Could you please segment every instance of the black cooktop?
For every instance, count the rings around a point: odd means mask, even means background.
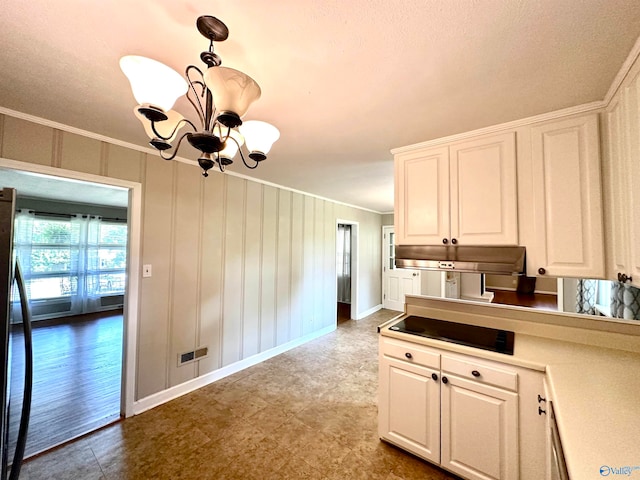
[[[401,332],[454,343],[482,349],[505,354],[513,355],[514,345],[514,332],[484,327],[415,316],[409,316],[389,327],[389,330]]]

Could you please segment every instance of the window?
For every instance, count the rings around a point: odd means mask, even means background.
[[[21,210],[16,215],[14,246],[24,274],[28,297],[31,303],[34,317],[58,316],[62,314],[75,314],[95,311],[103,309],[102,297],[123,296],[125,289],[125,281],[127,238],[127,225],[123,222],[104,220],[99,217],[83,215],[50,215]],[[122,301],[112,302],[108,305],[120,305]]]

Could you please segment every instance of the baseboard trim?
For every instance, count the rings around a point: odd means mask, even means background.
[[[383,304],[378,304],[370,309],[365,311],[358,314],[356,320],[359,320],[368,316],[374,313],[375,313],[383,308]]]
[[[315,332],[266,351],[252,356],[193,379],[181,384],[151,395],[134,402],[133,407],[133,415],[137,415],[179,397],[203,387],[223,378],[255,365],[301,345],[315,339],[330,333],[336,329],[336,325],[331,325]]]

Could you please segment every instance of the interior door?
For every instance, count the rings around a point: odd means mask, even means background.
[[[421,287],[421,270],[401,269],[395,268],[395,231],[393,226],[384,226],[383,231],[383,308],[399,311],[404,311],[405,295],[410,294],[420,294]]]

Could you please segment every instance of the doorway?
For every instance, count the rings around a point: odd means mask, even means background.
[[[338,224],[337,231],[336,256],[337,284],[337,320],[338,324],[351,319],[351,236],[351,225],[343,224]]]
[[[410,294],[421,294],[421,270],[399,269],[395,267],[395,233],[394,226],[383,226],[382,272],[383,296],[382,302],[383,308],[392,310],[401,311],[405,311],[405,295]]]
[[[115,244],[113,230],[101,254],[96,249],[99,264],[112,272],[92,271],[95,288],[104,294],[94,295],[93,301],[97,303],[94,313],[86,314],[72,322],[61,315],[55,320],[42,320],[41,327],[34,329],[34,363],[51,363],[58,376],[49,392],[53,396],[49,404],[68,396],[70,405],[66,405],[65,419],[49,418],[44,408],[38,415],[37,404],[47,404],[46,400],[35,398],[36,382],[40,382],[40,391],[45,390],[46,377],[36,378],[38,364],[34,372],[34,400],[26,454],[32,455],[82,435],[122,417],[133,415],[134,397],[135,348],[137,327],[138,283],[141,207],[141,185],[137,183],[9,160],[0,159],[0,187],[14,187],[19,195],[46,200],[64,201],[66,191],[70,200],[100,206],[100,201],[91,200],[91,193],[121,202],[126,212],[125,254]],[[108,311],[109,303],[119,296],[114,294],[118,277],[127,278],[123,295],[119,294],[120,309]],[[60,301],[51,303],[61,310],[67,290],[74,288],[77,279],[70,282],[58,281]],[[87,395],[91,389],[95,390],[96,409],[89,414],[102,418],[84,417],[77,412],[88,410]],[[66,438],[46,434],[47,430],[37,425],[52,427],[61,422],[69,433]],[[36,332],[40,343],[52,347],[46,352],[35,352]],[[104,372],[110,386],[101,385],[94,377]],[[72,376],[81,371],[90,382]],[[112,264],[123,255],[122,266],[117,268]],[[114,230],[113,222],[104,222],[105,229]],[[104,413],[105,401],[109,404],[109,413]],[[39,429],[41,434],[50,438],[37,438]],[[84,200],[79,192],[85,192]],[[83,390],[74,393],[76,387]]]
[[[358,265],[358,223],[344,220],[337,220],[336,237],[336,281],[337,323],[341,323],[353,319],[358,319],[357,300],[358,283],[357,279]]]

